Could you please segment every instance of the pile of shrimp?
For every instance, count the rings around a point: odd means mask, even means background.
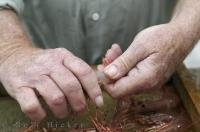
[[[153,94],[151,95],[152,97],[144,98],[149,94],[145,95],[136,95],[118,100],[114,116],[110,122],[108,122],[97,116],[102,116],[101,111],[97,110],[95,115],[88,117],[93,127],[85,128],[74,128],[66,130],[62,130],[63,131],[74,132],[124,132],[128,131],[135,132],[176,132],[180,131],[183,132],[187,132],[192,126],[191,120],[182,105],[178,96],[174,93],[173,88],[169,86],[165,86],[161,90],[157,92],[157,95]],[[42,128],[37,132],[62,132],[61,130],[55,129],[50,129]],[[33,125],[23,132],[34,132],[34,127]],[[104,115],[107,113],[103,113]]]

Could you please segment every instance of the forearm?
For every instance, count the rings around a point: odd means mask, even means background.
[[[192,39],[193,41],[197,41],[200,37],[200,7],[200,1],[198,0],[178,0],[178,2],[174,11],[173,17],[172,18],[170,22],[176,25],[181,29],[185,36],[187,36],[187,39]]]
[[[10,56],[18,50],[25,47],[32,47],[31,41],[30,41],[25,32],[24,32],[22,27],[20,21],[15,13],[11,10],[1,10],[0,13],[0,64]]]
[[[178,50],[179,55],[182,61],[192,49],[199,39],[200,37],[200,14],[200,1],[198,0],[178,0],[174,13],[170,22],[168,23],[171,24],[173,28],[172,27],[173,32],[176,32],[176,39],[178,40],[176,44],[177,45],[174,45]]]

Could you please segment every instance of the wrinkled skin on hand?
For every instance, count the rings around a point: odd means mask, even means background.
[[[34,121],[40,121],[47,115],[39,102],[36,92],[41,95],[52,111],[58,118],[62,118],[66,116],[69,110],[69,105],[76,112],[81,112],[85,109],[86,103],[85,97],[83,92],[83,88],[85,90],[91,99],[91,100],[95,102],[97,106],[101,106],[103,103],[102,94],[99,86],[97,80],[96,76],[93,70],[83,61],[75,56],[64,48],[50,49],[45,50],[32,48],[26,48],[18,51],[4,61],[0,66],[0,79],[10,96],[17,100],[20,105],[23,112]]]
[[[115,80],[114,82],[104,86],[109,94],[115,98],[118,98],[130,94],[137,93],[154,89],[154,88],[158,88],[164,84],[174,72],[176,67],[181,63],[187,54],[190,50],[187,49],[186,44],[191,42],[187,41],[182,33],[178,28],[171,24],[163,24],[148,28],[142,31],[137,35],[132,43],[129,47],[124,53],[117,56],[116,57],[116,53],[113,53],[114,58],[112,62],[107,66],[102,67],[102,65],[99,66],[110,79]],[[115,52],[115,50],[112,51]]]

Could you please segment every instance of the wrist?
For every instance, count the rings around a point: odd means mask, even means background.
[[[191,28],[193,27],[188,27],[187,24],[185,24],[181,23],[181,24],[177,21],[172,21],[167,24],[171,27],[171,29],[175,34],[175,35],[178,39],[180,43],[180,46],[182,46],[186,48],[187,49],[191,49],[196,43],[199,39],[198,30]]]
[[[16,15],[13,11],[5,10],[1,11],[0,12],[0,50],[0,65],[11,56],[12,56],[17,52],[22,51],[26,49],[32,49],[34,48],[30,40],[24,31],[20,21]]]
[[[187,20],[183,21],[182,19],[177,19],[179,18],[175,19],[176,18],[172,19],[169,23],[169,25],[170,25],[180,33],[181,36],[182,34],[182,37],[186,42],[191,41],[192,44],[193,42],[193,44],[199,40],[200,36],[200,26],[199,22],[198,25],[194,23],[194,24],[190,22],[185,21]]]
[[[186,29],[178,23],[174,22],[171,22],[167,24],[167,29],[168,29],[170,33],[168,34],[170,34],[169,39],[171,38],[170,43],[171,43],[174,50],[176,53],[178,59],[179,57],[179,60],[183,60],[189,53],[192,49],[198,40],[198,37],[197,37],[192,34]]]
[[[16,56],[16,54],[21,54],[25,52],[28,52],[26,53],[33,51],[37,49],[37,48],[34,47],[30,45],[19,43],[13,43],[9,44],[0,48],[0,66],[7,60],[13,56]]]

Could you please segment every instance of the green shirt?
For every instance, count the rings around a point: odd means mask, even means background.
[[[134,36],[140,31],[145,28],[156,24],[168,22],[173,8],[176,2],[175,0],[23,0],[0,0],[3,1],[12,1],[12,6],[16,4],[15,9],[17,9],[25,24],[27,31],[34,42],[38,46],[44,48],[52,48],[63,47],[69,50],[73,53],[87,62],[91,64],[100,63],[102,57],[105,53],[112,43],[119,43],[124,50],[128,47],[133,40]],[[24,9],[22,9],[24,3]]]

